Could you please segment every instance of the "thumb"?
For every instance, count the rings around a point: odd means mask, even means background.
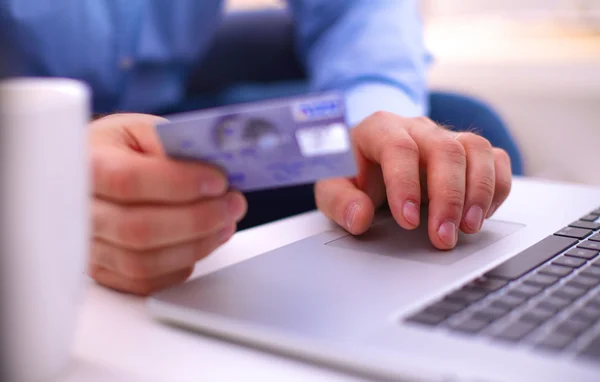
[[[372,201],[367,194],[357,188],[355,184],[349,179],[340,178],[338,179],[330,179],[317,182],[315,186],[315,195],[317,208],[323,212],[326,216],[334,221],[353,235],[358,235],[367,231],[371,224],[374,216],[374,206]]]
[[[155,125],[160,122],[167,121],[164,118],[152,115],[144,114],[124,113],[122,114],[113,114],[96,120],[91,123],[90,130],[90,142],[94,147],[103,146],[117,147],[153,155],[164,156],[164,150],[155,129]]]

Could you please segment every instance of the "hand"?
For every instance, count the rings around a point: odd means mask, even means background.
[[[316,204],[323,213],[353,234],[363,234],[371,225],[375,209],[387,200],[393,217],[400,226],[410,231],[420,225],[420,208],[423,203],[429,202],[428,232],[431,241],[438,249],[450,249],[456,246],[459,229],[466,233],[477,233],[481,228],[484,218],[489,218],[506,199],[511,189],[511,171],[510,160],[506,152],[492,146],[486,139],[472,133],[457,133],[444,129],[426,118],[403,118],[390,113],[378,112],[367,118],[352,131],[359,172],[355,179],[335,179],[318,182],[315,187]]]
[[[143,295],[185,280],[189,277],[196,262],[209,254],[232,236],[236,229],[236,223],[244,216],[247,206],[244,197],[238,192],[228,192],[227,180],[222,173],[208,165],[170,160],[165,156],[153,126],[160,118],[148,115],[130,114],[108,116],[91,123],[90,139],[93,177],[93,232],[89,273],[99,283],[118,290]]]

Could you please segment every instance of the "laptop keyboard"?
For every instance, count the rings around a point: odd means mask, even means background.
[[[524,344],[547,351],[572,353],[600,363],[600,208],[542,240],[489,271],[484,275],[451,292],[404,320],[409,323],[446,330],[466,335],[484,336],[493,340],[507,343]]]

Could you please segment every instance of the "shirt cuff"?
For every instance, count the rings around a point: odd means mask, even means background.
[[[354,126],[358,124],[365,118],[378,111],[384,111],[391,112],[403,117],[416,117],[426,115],[425,105],[417,103],[404,92],[400,89],[391,85],[379,84],[372,83],[370,84],[361,84],[353,87],[345,92],[345,97],[347,114],[346,119],[349,126]]]

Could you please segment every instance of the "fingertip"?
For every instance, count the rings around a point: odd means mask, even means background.
[[[347,231],[354,235],[359,235],[367,231],[372,223],[374,215],[374,207],[371,201],[367,199],[368,200],[357,201],[350,203],[345,210],[345,227]]]
[[[432,216],[430,211],[428,229],[429,237],[435,248],[442,250],[451,250],[456,246],[459,234],[459,226],[452,219],[441,220]]]
[[[221,196],[226,192],[228,188],[228,184],[224,176],[214,175],[214,176],[201,180],[200,189],[202,196],[213,197]]]
[[[408,230],[416,229],[420,224],[420,207],[418,203],[411,200],[407,200],[404,204],[402,208],[402,216],[404,220],[403,224],[401,224],[402,227]]]
[[[465,212],[460,224],[460,230],[467,234],[473,234],[478,233],[481,229],[484,219],[484,212],[482,208],[476,205],[474,205]]]

